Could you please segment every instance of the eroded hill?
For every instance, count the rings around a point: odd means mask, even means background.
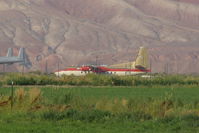
[[[134,59],[139,46],[145,46],[149,48],[150,58],[154,72],[165,72],[165,66],[169,64],[169,71],[179,73],[199,73],[199,45],[199,3],[195,0],[109,0],[0,0],[0,48],[1,55],[5,54],[7,47],[15,47],[15,53],[17,53],[17,48],[21,47],[25,47],[30,58],[33,64],[32,70],[44,70],[47,61],[49,71],[53,71],[57,69],[58,61],[61,68],[71,65],[78,65],[95,63],[97,58],[99,64],[112,64],[130,61]],[[16,65],[17,69],[21,68]]]

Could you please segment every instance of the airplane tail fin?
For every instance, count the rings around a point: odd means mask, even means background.
[[[23,65],[28,68],[30,68],[32,65],[28,57],[25,52],[25,49],[24,48],[20,48],[18,56],[18,58],[22,59],[24,61],[20,64]]]
[[[7,57],[12,57],[13,55],[13,49],[11,48],[9,48],[7,53]]]
[[[25,52],[24,48],[20,48],[18,56],[20,59],[25,59]]]
[[[139,52],[136,59],[134,64],[135,68],[142,69],[147,69],[149,67],[148,54],[147,49],[143,47],[140,47]]]

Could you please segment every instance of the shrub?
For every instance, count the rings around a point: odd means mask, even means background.
[[[81,111],[81,112],[76,110],[70,109],[70,110],[63,112],[58,112],[50,111],[44,112],[41,116],[43,119],[48,120],[61,120],[65,119],[78,120],[86,122],[101,121],[107,120],[106,119],[107,117],[111,117],[111,113],[106,111],[105,113],[105,111],[95,110]]]
[[[66,93],[58,97],[55,97],[54,102],[54,104],[68,104],[73,100],[74,96],[73,94],[69,92],[70,93]]]
[[[29,95],[30,103],[33,104],[40,100],[42,94],[41,93],[40,89],[37,88],[33,88],[29,90]]]
[[[190,127],[195,127],[195,128],[199,127],[199,116],[196,114],[189,114],[182,116],[181,119],[182,120],[184,121],[184,124]]]

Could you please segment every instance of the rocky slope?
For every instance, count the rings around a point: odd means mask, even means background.
[[[169,72],[182,73],[199,73],[199,57],[199,48],[198,44],[199,40],[199,2],[196,0],[0,0],[0,54],[5,55],[7,47],[14,47],[16,54],[19,47],[25,47],[33,65],[32,70],[40,70],[44,71],[46,62],[49,71],[53,71],[57,69],[57,63],[62,68],[71,65],[77,65],[95,63],[97,59],[99,64],[110,64],[126,62],[134,59],[139,46],[145,46],[149,48],[150,58],[152,65],[153,72],[165,72],[165,66],[169,66]],[[13,65],[19,70],[22,69],[17,65]]]

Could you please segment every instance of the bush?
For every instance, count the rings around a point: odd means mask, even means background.
[[[70,110],[63,112],[59,112],[51,111],[45,112],[40,116],[44,119],[47,120],[61,120],[65,119],[78,120],[86,122],[101,121],[107,120],[106,119],[107,117],[111,117],[112,116],[110,112],[108,112],[97,110],[82,111],[82,112],[76,110],[70,109]]]
[[[59,97],[55,97],[54,102],[54,104],[68,104],[74,99],[74,95],[73,94],[69,92],[70,93],[67,93],[63,95],[62,95]]]
[[[98,110],[92,109],[94,110],[89,110],[79,111],[72,109],[69,110],[64,112],[61,112],[49,111],[42,113],[41,118],[47,120],[57,120],[70,119],[75,121],[79,120],[85,122],[104,122],[108,120],[117,121],[132,121],[132,122],[144,120],[151,120],[152,118],[152,116],[143,112],[126,113],[122,113],[112,114],[111,112]]]
[[[199,127],[199,116],[196,114],[187,114],[183,116],[182,115],[181,120],[182,120],[184,125],[187,126],[191,127],[195,127],[195,128]]]

